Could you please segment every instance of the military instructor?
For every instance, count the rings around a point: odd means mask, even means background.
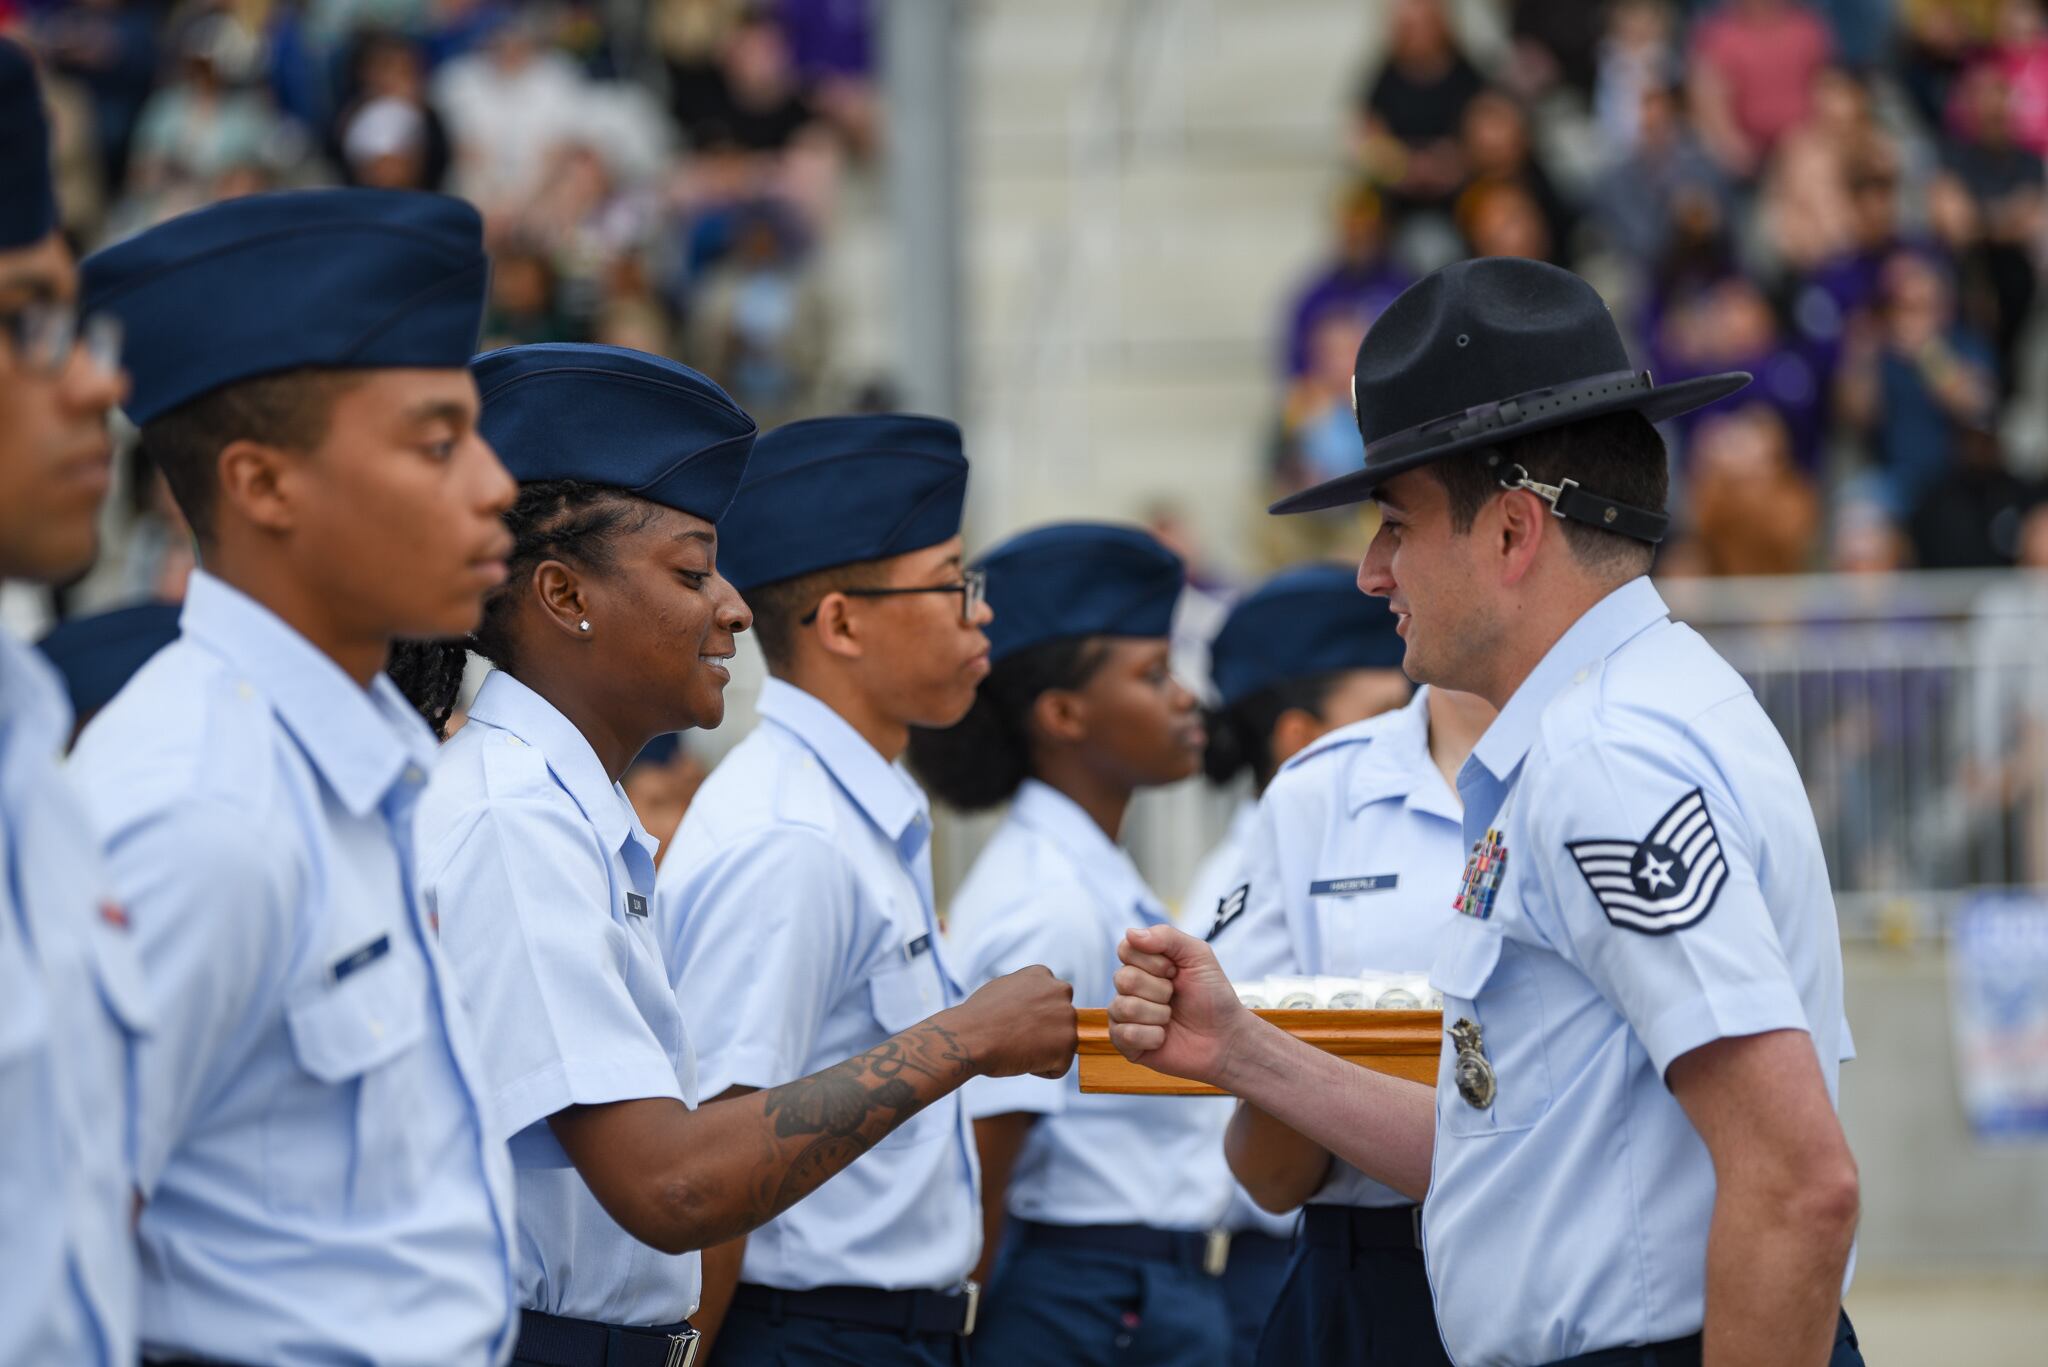
[[[1466,1367],[1861,1364],[1841,1305],[1859,1212],[1857,1171],[1835,1111],[1839,1064],[1849,1057],[1836,917],[1816,826],[1792,758],[1743,680],[1692,630],[1674,622],[1646,575],[1666,525],[1667,456],[1652,424],[1734,393],[1747,375],[1711,376],[1662,387],[1632,371],[1608,310],[1585,281],[1540,262],[1488,258],[1449,266],[1408,289],[1376,322],[1360,350],[1354,381],[1365,467],[1274,506],[1283,514],[1373,499],[1382,523],[1358,573],[1361,590],[1390,600],[1413,679],[1486,697],[1500,712],[1458,775],[1469,860],[1432,978],[1444,995],[1445,1040],[1436,1090],[1360,1069],[1294,1040],[1241,1008],[1206,945],[1165,925],[1130,931],[1122,947],[1111,1035],[1129,1058],[1236,1093],[1423,1205],[1423,1235],[1437,1319],[1451,1358]]]

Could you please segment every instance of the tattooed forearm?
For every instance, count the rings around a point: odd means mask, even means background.
[[[973,1074],[973,1058],[956,1035],[930,1019],[856,1057],[763,1094],[763,1114],[772,1121],[776,1143],[770,1144],[752,1185],[761,1208],[749,1213],[756,1224],[806,1196],[931,1102],[948,1093]]]

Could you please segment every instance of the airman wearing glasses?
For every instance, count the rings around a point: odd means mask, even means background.
[[[960,521],[968,470],[957,427],[935,418],[875,414],[791,423],[760,438],[720,531],[720,567],[749,603],[770,675],[759,700],[760,726],[710,776],[685,816],[657,881],[656,917],[706,1097],[782,1086],[881,1041],[963,997],[938,935],[931,890],[929,803],[898,762],[914,727],[948,727],[966,714],[990,665],[981,576],[964,571]],[[962,1362],[975,1311],[973,1269],[982,1237],[972,1133],[956,1093],[928,1106],[812,1195],[739,1244],[707,1252],[699,1329],[722,1323],[716,1362],[939,1364]],[[1072,1043],[1073,1020],[1068,992],[1044,992],[1015,1014],[1010,1029]]]
[[[108,898],[99,845],[58,761],[71,732],[71,709],[56,673],[40,654],[0,630],[0,1155],[0,1362],[128,1363],[136,1358],[136,1260],[130,1233],[134,1124],[131,1106],[135,1043],[145,1015],[125,913]],[[87,570],[96,552],[96,517],[110,477],[107,411],[124,396],[113,329],[78,324],[76,266],[58,228],[49,167],[49,130],[32,64],[22,48],[0,39],[0,578],[60,585]]]

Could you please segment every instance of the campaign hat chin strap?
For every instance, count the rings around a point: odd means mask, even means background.
[[[1501,489],[1525,489],[1548,504],[1554,515],[1654,545],[1663,540],[1670,522],[1668,515],[1608,499],[1585,489],[1574,480],[1567,478],[1554,485],[1535,482],[1521,464],[1510,464],[1498,479]],[[1488,456],[1488,465],[1497,467],[1500,463],[1499,454]]]

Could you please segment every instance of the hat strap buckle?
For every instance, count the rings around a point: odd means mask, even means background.
[[[1526,490],[1545,502],[1556,517],[1580,522],[1590,526],[1654,545],[1661,542],[1669,526],[1669,516],[1663,513],[1626,504],[1591,493],[1568,477],[1553,486],[1533,480],[1523,466],[1517,463],[1508,465],[1507,472],[1496,481],[1503,490]],[[1500,457],[1496,453],[1489,462],[1497,466]]]

